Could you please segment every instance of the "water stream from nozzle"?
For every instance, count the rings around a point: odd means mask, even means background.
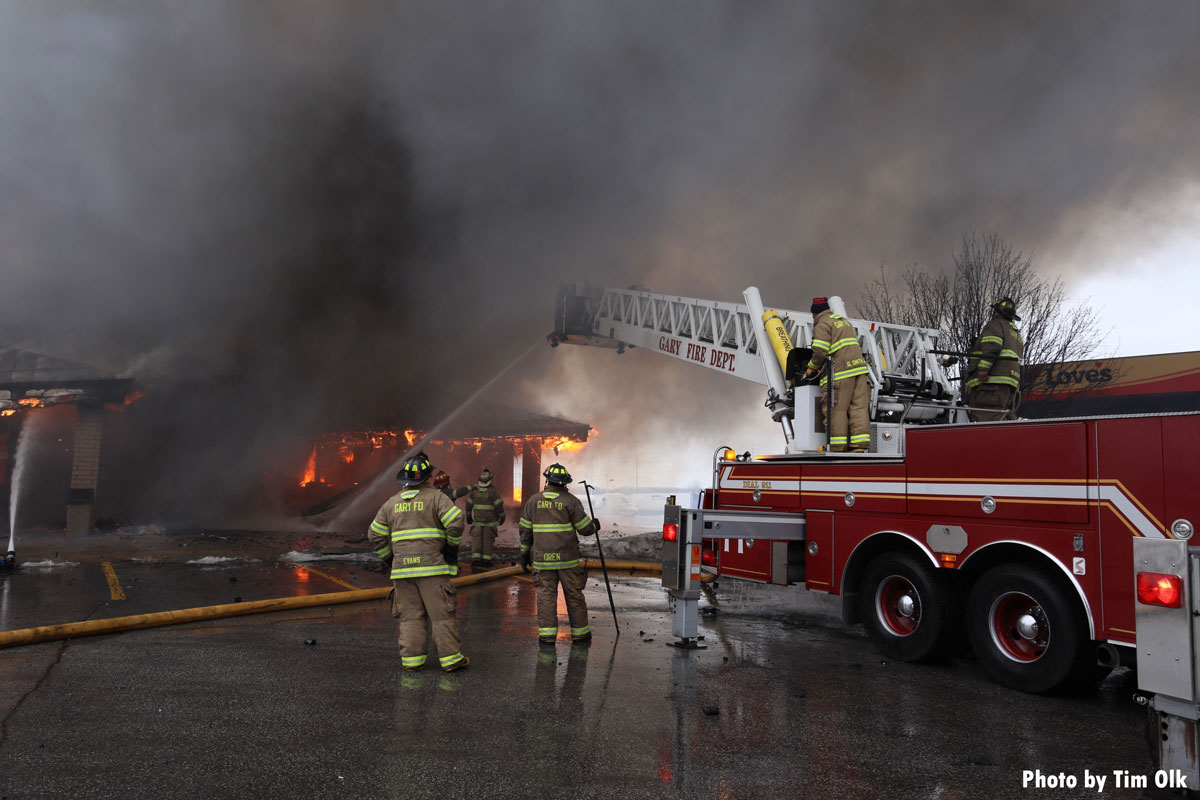
[[[22,416],[22,421],[15,456],[15,464],[13,469],[9,503],[10,515],[10,535],[7,548],[0,560],[13,559],[15,552],[15,536],[23,478],[26,471],[32,449],[31,441],[34,437],[33,411],[26,411]],[[7,565],[12,567],[12,562]]]
[[[444,427],[475,402],[479,397],[541,345],[540,341],[532,345],[517,357],[462,403],[442,419],[417,442],[410,447],[386,470],[379,473],[374,481],[356,494],[343,511],[336,516],[333,521],[322,527],[327,531],[337,531],[343,520],[360,510],[363,503],[369,502],[375,490],[382,485],[393,481],[396,473],[405,460],[418,452],[441,431]]]

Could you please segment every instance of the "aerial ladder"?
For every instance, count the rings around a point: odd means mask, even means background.
[[[804,311],[765,309],[758,289],[752,286],[743,291],[744,304],[684,297],[634,288],[624,289],[596,287],[585,282],[561,285],[556,303],[555,328],[548,336],[551,345],[568,344],[607,347],[619,352],[638,347],[766,386],[765,405],[782,428],[786,455],[824,451],[827,438],[819,408],[819,388],[799,380],[811,354],[813,315]],[[965,408],[960,404],[957,383],[945,372],[949,362],[936,349],[937,330],[849,318],[840,297],[830,297],[830,309],[847,318],[857,334],[869,371],[869,414],[873,424],[871,454],[895,455],[903,450],[903,424],[966,422]]]

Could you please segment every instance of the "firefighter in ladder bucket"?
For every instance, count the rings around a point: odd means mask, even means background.
[[[578,537],[595,534],[599,526],[585,511],[580,500],[566,490],[566,485],[573,480],[565,467],[555,462],[545,470],[546,488],[526,501],[519,523],[520,534],[521,566],[528,572],[532,567],[537,599],[539,644],[551,646],[555,644],[558,632],[557,597],[560,583],[568,615],[572,642],[587,642],[591,640],[586,602],[583,593],[588,574],[581,564]]]
[[[457,593],[449,578],[457,573],[457,555],[464,528],[463,512],[442,492],[429,485],[433,469],[428,457],[422,452],[405,460],[397,481],[406,487],[383,504],[369,528],[368,538],[375,551],[389,566],[394,588],[392,604],[393,616],[399,618],[399,642],[402,666],[409,671],[421,670],[427,659],[427,618],[431,624],[433,638],[441,668],[448,672],[469,666],[469,659],[461,653],[457,621]]]
[[[866,452],[870,445],[870,435],[868,369],[853,327],[845,318],[832,312],[825,297],[813,298],[810,311],[813,315],[812,354],[804,375],[804,381],[810,381],[821,373],[822,404],[831,452]],[[828,360],[828,368],[824,375],[820,372]]]
[[[467,523],[471,525],[472,561],[472,568],[478,570],[487,570],[493,567],[493,547],[499,526],[505,523],[505,512],[502,498],[493,483],[493,474],[486,466],[481,472],[477,483],[469,492],[466,503]]]
[[[1005,296],[992,305],[993,316],[978,335],[970,353],[964,386],[971,409],[968,413],[973,421],[990,421],[1014,419],[1019,401],[1020,370],[1024,347],[1023,339],[1015,322],[1021,319],[1016,313],[1015,301]]]

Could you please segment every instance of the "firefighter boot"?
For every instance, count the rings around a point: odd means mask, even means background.
[[[464,655],[461,659],[445,667],[444,666],[444,671],[448,673],[468,667],[470,663],[470,661],[468,657]]]
[[[480,571],[482,563],[480,559],[476,558],[471,561],[471,566],[473,571]]]

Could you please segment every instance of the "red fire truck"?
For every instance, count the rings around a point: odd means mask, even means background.
[[[784,453],[756,456],[721,447],[714,456],[712,484],[699,508],[666,507],[663,581],[675,599],[674,634],[684,646],[698,646],[697,614],[702,572],[781,586],[795,584],[841,597],[844,619],[862,623],[879,652],[897,660],[920,661],[948,653],[966,639],[995,680],[1022,691],[1039,692],[1101,677],[1115,666],[1136,662],[1134,538],[1187,541],[1200,510],[1200,485],[1192,460],[1200,449],[1200,414],[1188,413],[970,423],[945,356],[936,352],[937,331],[851,319],[870,367],[872,443],[868,453],[827,453],[816,386],[797,386],[785,379],[790,348],[803,355],[811,342],[812,316],[806,312],[766,310],[753,286],[744,292],[745,305],[580,284],[561,287],[551,345],[570,343],[626,349],[640,347],[766,385],[766,406],[784,431]],[[1157,596],[1148,590],[1141,601],[1155,603]],[[844,315],[837,297],[830,305]]]

